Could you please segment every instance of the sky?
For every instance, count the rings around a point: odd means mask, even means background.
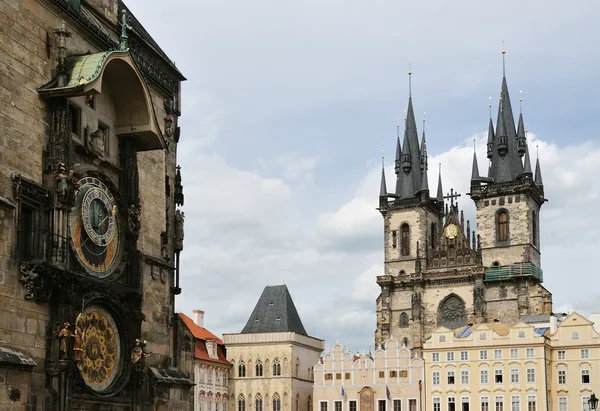
[[[538,150],[548,202],[542,205],[540,231],[545,285],[553,294],[555,312],[577,310],[585,314],[600,310],[600,283],[596,258],[600,245],[600,225],[596,219],[600,190],[600,145],[598,141],[600,98],[600,54],[598,50],[600,2],[582,0],[572,4],[553,0],[485,2],[478,1],[306,0],[285,3],[278,0],[182,0],[175,2],[152,0],[127,0],[126,4],[188,79],[182,85],[181,138],[178,149],[185,194],[186,236],[181,265],[182,294],[177,297],[177,310],[190,314],[193,309],[205,310],[205,326],[216,334],[240,332],[265,286],[287,284],[308,333],[332,346],[338,340],[355,351],[373,347],[376,324],[375,301],[380,291],[374,279],[383,272],[383,223],[377,208],[382,150],[385,156],[388,187],[392,187],[396,124],[403,119],[408,100],[408,67],[412,70],[412,95],[418,122],[426,116],[430,188],[437,189],[437,163],[442,163],[443,189],[461,192],[460,206],[473,223],[474,207],[467,193],[475,136],[480,170],[487,170],[485,143],[491,100],[495,119],[502,76],[502,48],[506,48],[506,74],[514,110],[518,110],[520,96],[534,162]]]

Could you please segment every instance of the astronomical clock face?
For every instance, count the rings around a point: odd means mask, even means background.
[[[451,223],[445,227],[445,233],[446,237],[450,239],[454,239],[457,236],[458,232],[458,226],[455,224]]]
[[[78,365],[82,378],[91,389],[99,393],[106,391],[120,374],[122,363],[122,355],[119,331],[113,318],[106,310],[98,306],[89,306],[85,311],[77,325],[81,328],[82,334],[81,347],[82,355]]]
[[[80,187],[76,194],[75,205],[70,214],[69,223],[72,245],[77,259],[88,274],[100,278],[105,278],[114,272],[120,261],[123,245],[123,241],[118,210],[115,199],[106,185],[98,179],[93,177],[85,177],[78,181]]]

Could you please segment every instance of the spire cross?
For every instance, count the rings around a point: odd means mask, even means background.
[[[520,113],[522,113],[522,105],[523,99],[524,98],[520,97]],[[522,95],[522,90],[519,91],[520,95]]]
[[[489,96],[489,105],[488,103],[490,115],[490,119],[492,119],[492,104],[491,102],[492,98],[493,97]]]
[[[444,199],[450,199],[451,204],[453,207],[454,203],[454,199],[457,199],[462,195],[457,193],[455,194],[453,189],[451,187],[450,192],[450,194],[446,194],[448,195],[444,196]]]
[[[409,61],[409,69],[408,73],[409,79],[409,98],[413,97],[412,96],[412,83],[411,79],[412,77],[411,64]]]

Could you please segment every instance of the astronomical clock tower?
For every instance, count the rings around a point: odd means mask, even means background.
[[[10,63],[10,79],[0,84],[10,102],[0,107],[3,137],[11,144],[3,148],[0,170],[0,288],[3,303],[0,312],[0,384],[6,384],[7,397],[0,395],[0,407],[23,410],[119,410],[190,409],[192,379],[177,344],[177,323],[174,313],[175,296],[179,294],[179,254],[183,248],[183,189],[176,155],[179,140],[180,84],[185,78],[120,0],[96,1],[36,0],[2,3],[2,10],[15,11],[3,17],[3,24],[17,28],[11,51],[0,50]]]
[[[542,284],[539,212],[545,200],[539,160],[533,172],[522,112],[515,126],[506,79],[503,75],[498,115],[495,127],[490,118],[487,153],[490,163],[488,176],[480,176],[477,156],[473,156],[470,197],[476,204],[476,224],[466,221],[457,201],[465,193],[443,192],[440,172],[436,196],[430,196],[427,178],[427,148],[424,131],[419,145],[411,95],[409,99],[403,142],[398,134],[395,165],[396,181],[395,190],[388,192],[385,174],[382,169],[379,209],[384,219],[384,274],[376,278],[381,291],[377,301],[377,326],[375,338],[377,347],[392,336],[412,349],[420,349],[424,342],[438,326],[454,329],[475,323],[499,321],[507,323],[517,323],[522,315],[549,314],[553,308],[551,294]]]

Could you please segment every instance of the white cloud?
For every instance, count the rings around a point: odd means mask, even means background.
[[[284,177],[294,180],[297,179],[301,179],[307,182],[312,182],[313,178],[313,172],[317,165],[318,157],[316,156],[303,157],[293,153],[285,153],[277,158],[277,162],[282,169]]]

